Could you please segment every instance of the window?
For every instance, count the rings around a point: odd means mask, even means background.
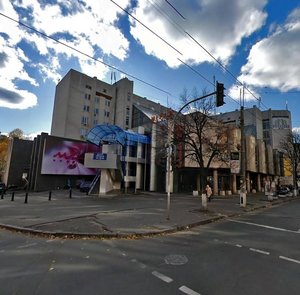
[[[107,90],[105,89],[103,89],[103,93],[107,93]]]
[[[83,110],[87,112],[89,112],[90,108],[89,106],[85,105],[84,104]]]
[[[104,115],[105,117],[109,117],[109,111],[104,110]]]
[[[127,96],[127,100],[130,101],[131,99],[131,93],[128,92]]]
[[[88,117],[83,116],[81,119],[81,124],[84,125],[88,125]]]
[[[129,116],[130,114],[130,107],[127,107],[126,110],[126,115]]]
[[[85,137],[87,132],[86,129],[80,129],[80,135],[84,137]]]
[[[128,126],[129,124],[129,116],[126,116],[126,120],[125,125]]]
[[[84,86],[87,88],[85,89],[90,89],[91,91],[92,87],[89,85]]]
[[[111,107],[110,106],[110,102],[107,98],[105,101],[105,106]]]
[[[98,120],[96,119],[93,120],[93,124],[94,126],[98,125]]]
[[[85,99],[88,100],[92,99],[91,98],[91,94],[87,94],[86,92],[85,97]]]
[[[270,129],[270,122],[267,118],[267,120],[263,120],[263,129]]]
[[[98,115],[99,114],[99,110],[100,109],[96,108],[94,110],[94,116]]]
[[[263,138],[266,139],[270,138],[270,134],[269,131],[263,131]]]
[[[97,103],[101,102],[100,101],[100,98],[99,97],[95,97],[94,101]]]

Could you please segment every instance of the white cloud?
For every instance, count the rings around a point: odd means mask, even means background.
[[[254,45],[251,49],[246,64],[242,67],[239,79],[249,85],[257,87],[269,87],[276,88],[284,92],[293,89],[300,89],[300,54],[300,9],[296,9],[289,16],[285,24],[276,28],[270,35]]]
[[[293,129],[292,127],[292,132],[299,134],[300,134],[300,127],[294,127]]]
[[[257,91],[250,86],[246,86],[243,90],[243,87],[238,85],[232,85],[228,90],[228,96],[238,102],[242,103],[243,99],[245,101],[256,101],[260,99],[260,94],[256,92]]]
[[[103,1],[85,0],[81,1],[59,0],[51,4],[34,0],[1,0],[0,5],[0,11],[7,16],[20,21],[94,58],[101,60],[106,57],[114,57],[122,61],[128,56],[129,48],[129,42],[115,24],[119,17],[120,11],[109,1]],[[1,15],[0,32],[0,73],[1,81],[7,86],[0,93],[0,106],[4,107],[20,109],[37,105],[37,98],[33,93],[23,90],[15,83],[27,81],[34,86],[38,86],[38,82],[30,74],[30,69],[38,70],[43,81],[50,79],[56,83],[60,78],[60,72],[65,70],[61,63],[70,60],[76,60],[81,67],[81,70],[89,75],[96,76],[101,79],[105,77],[109,69],[103,65],[69,48],[25,28],[6,18]],[[130,4],[130,0],[120,0],[120,5],[126,7]]]
[[[26,109],[37,105],[37,99],[36,95],[26,90],[21,90],[17,88],[11,87],[6,86],[5,88],[1,87],[0,88],[0,107],[4,107],[12,109]]]
[[[247,37],[263,26],[266,18],[266,13],[262,10],[267,2],[266,0],[233,0],[228,3],[228,0],[206,0],[188,1],[176,0],[172,1],[173,6],[187,19],[183,20],[165,1],[161,0],[154,3],[147,0],[138,0],[138,6],[134,12],[135,16],[152,30],[156,32],[183,55],[181,55],[155,36],[136,21],[132,20],[131,33],[141,44],[145,49],[146,53],[151,54],[164,61],[171,67],[175,67],[181,64],[178,60],[178,56],[183,61],[198,64],[206,61],[213,62],[212,58],[193,41],[186,38],[185,30],[216,57],[224,63],[228,63],[235,52],[236,48],[241,42],[243,38]]]

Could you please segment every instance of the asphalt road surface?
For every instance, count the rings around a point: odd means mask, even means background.
[[[247,294],[300,295],[300,200],[261,211],[256,211],[238,218],[225,220],[196,228],[190,231],[136,240],[84,240],[44,239],[6,231],[0,231],[0,295],[67,294],[83,294],[87,295],[100,294],[109,295],[122,294],[156,294],[221,295]]]

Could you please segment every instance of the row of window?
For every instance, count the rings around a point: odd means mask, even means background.
[[[91,94],[89,94],[85,93],[85,97],[84,95],[85,100],[89,100],[90,102],[91,98]],[[106,106],[110,107],[110,103],[111,103],[109,99],[105,99],[105,106]],[[94,100],[96,104],[97,103],[100,103],[100,97],[95,96]]]
[[[85,126],[88,126],[89,124],[89,118],[84,116],[82,116],[81,120],[81,124]],[[93,119],[93,126],[98,125],[99,121],[98,123],[98,119]]]
[[[90,106],[84,105],[83,107],[83,111],[88,112],[90,111]],[[99,110],[100,109],[96,108],[94,110],[94,116],[100,115],[99,114]],[[105,117],[109,117],[110,113],[109,111],[105,110],[104,111],[104,115]]]
[[[86,84],[85,88],[91,90],[92,90],[92,86],[91,86],[87,84]],[[107,93],[107,89],[104,88],[103,91],[103,93]]]

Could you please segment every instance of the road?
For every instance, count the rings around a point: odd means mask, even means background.
[[[119,294],[163,294],[214,295],[252,294],[259,295],[300,294],[300,200],[266,210],[256,211],[238,218],[225,220],[196,228],[192,230],[174,234],[136,240],[84,240],[44,239],[0,230],[0,295],[15,294],[27,295],[40,294],[87,294],[91,295],[96,294],[112,295]]]

